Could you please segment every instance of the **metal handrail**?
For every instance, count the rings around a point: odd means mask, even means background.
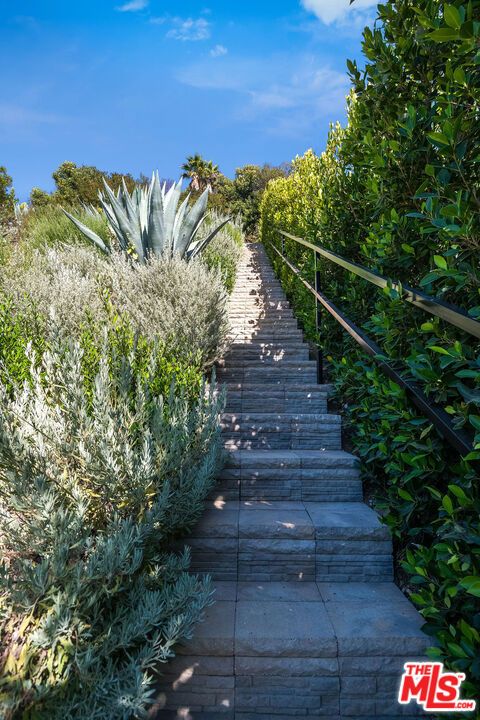
[[[317,307],[316,320],[317,331],[321,322],[319,307],[322,305],[376,363],[381,370],[404,390],[415,405],[432,423],[448,442],[464,457],[474,451],[474,445],[467,433],[460,429],[455,428],[451,419],[444,409],[432,402],[423,392],[418,384],[405,379],[401,373],[390,364],[378,345],[352,321],[321,293],[319,284],[320,274],[315,266],[315,288],[302,276],[301,271],[271,242],[270,244],[273,249],[300,280],[315,298]],[[320,254],[319,247],[279,230],[279,233],[297,241],[315,251],[315,265],[317,261],[317,253],[328,257],[331,253],[325,250]],[[322,361],[320,355],[319,366]]]
[[[311,243],[277,228],[278,233],[310,249],[347,270],[352,272],[380,288],[391,288],[395,290],[401,295],[402,299],[420,308],[429,314],[434,315],[480,339],[480,323],[469,316],[465,311],[438,298],[430,296],[421,291],[388,279],[379,274],[353,262],[347,260],[341,256],[320,246]]]

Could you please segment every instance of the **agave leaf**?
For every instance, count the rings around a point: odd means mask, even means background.
[[[205,238],[196,245],[187,255],[187,259],[193,259],[198,256],[220,231],[228,222],[230,222],[231,218],[227,218]]]
[[[165,233],[164,204],[163,195],[158,178],[154,176],[151,188],[148,218],[148,242],[149,250],[157,256],[161,256],[164,251]]]
[[[124,237],[119,236],[119,242],[125,244],[125,238],[135,250],[141,263],[145,260],[143,249],[143,245],[139,227],[137,222],[133,221],[129,221],[125,211],[122,207],[120,201],[116,198],[114,193],[104,179],[104,186],[111,204],[111,208],[116,218],[120,232]]]
[[[181,227],[178,230],[178,241],[177,246],[173,250],[183,256],[189,247],[199,227],[205,216],[208,200],[209,192],[207,188],[186,215]]]
[[[190,194],[188,194],[186,198],[185,198],[176,214],[174,227],[173,232],[173,244],[174,252],[177,247],[179,242],[180,234],[185,216],[189,206]]]
[[[139,212],[139,217],[142,235],[148,232],[149,215],[150,199],[150,195],[149,191],[142,188],[138,196]]]
[[[87,226],[78,220],[68,212],[65,209],[61,208],[64,213],[82,233],[96,245],[105,253],[108,254],[110,253],[110,249],[98,235]]]
[[[174,253],[173,240],[173,234],[175,223],[175,219],[182,189],[182,180],[180,179],[177,183],[173,184],[165,195],[163,200],[164,206],[164,223],[165,229],[164,250],[172,254]]]
[[[135,187],[130,196],[124,178],[122,178],[123,198],[123,203],[132,229],[137,228],[140,241],[139,247],[136,246],[137,252],[140,258],[145,258],[149,253],[147,226],[148,220],[141,217],[141,198],[142,200],[141,188]],[[138,250],[141,246],[141,251]]]

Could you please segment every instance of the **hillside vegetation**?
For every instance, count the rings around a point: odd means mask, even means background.
[[[480,32],[480,2],[443,4],[429,0],[391,0],[379,6],[374,30],[366,28],[363,35],[364,71],[349,61],[352,88],[348,100],[348,124],[332,126],[325,152],[317,156],[312,150],[294,160],[291,176],[271,181],[262,200],[261,236],[267,247],[280,244],[277,227],[319,244],[402,283],[413,285],[465,309],[474,318],[480,317],[480,214],[479,155],[480,65],[478,47]],[[379,343],[386,356],[398,361],[406,377],[420,383],[427,396],[445,408],[458,428],[462,428],[474,438],[476,451],[462,461],[406,398],[403,390],[385,376],[325,312],[320,340],[330,358],[339,398],[349,414],[352,440],[361,459],[366,486],[397,540],[399,580],[426,618],[425,630],[437,639],[431,655],[466,673],[473,696],[480,686],[480,503],[478,479],[480,452],[480,359],[476,339],[410,306],[394,290],[381,291],[324,259],[320,264],[322,291]],[[313,299],[273,251],[271,257],[311,337],[316,339]],[[288,240],[287,253],[312,282],[313,253]]]

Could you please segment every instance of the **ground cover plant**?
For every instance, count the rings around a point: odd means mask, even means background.
[[[227,285],[231,284],[242,238],[228,223],[212,244],[210,258],[153,257],[139,264],[117,253],[107,257],[84,239],[58,208],[32,209],[2,267],[0,286],[0,716],[8,718],[143,718],[153,697],[156,674],[174,654],[175,645],[190,634],[213,596],[208,580],[189,575],[189,553],[172,550],[197,521],[223,456],[218,427],[224,399],[211,376],[211,366],[224,350],[228,328],[226,317]],[[106,220],[84,208],[84,217],[111,236]],[[75,234],[69,236],[62,217]]]
[[[387,276],[461,306],[474,318],[480,317],[479,229],[479,86],[478,41],[480,30],[480,2],[439,3],[428,0],[391,0],[379,6],[376,28],[364,30],[365,70],[349,62],[352,91],[348,100],[348,125],[332,126],[326,150],[320,157],[311,151],[294,161],[291,176],[272,181],[262,199],[262,240],[280,245],[276,226],[322,245]],[[418,414],[397,385],[385,377],[324,313],[320,340],[332,359],[332,370],[340,397],[349,416],[353,441],[361,459],[366,485],[397,540],[398,579],[425,617],[425,630],[437,639],[432,655],[467,675],[466,690],[474,697],[480,688],[480,502],[478,478],[480,451],[480,361],[476,339],[406,304],[394,290],[380,291],[325,260],[320,265],[322,291],[377,340],[386,355],[398,362],[406,376],[420,383],[427,395],[446,409],[458,428],[462,428],[472,437],[476,450],[462,461],[435,432],[428,420]],[[272,252],[272,259],[311,337],[316,339],[312,298]],[[287,240],[287,253],[313,279],[312,254]]]

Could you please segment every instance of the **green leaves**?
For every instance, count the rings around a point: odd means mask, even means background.
[[[460,581],[460,585],[470,594],[476,597],[480,597],[480,576],[468,576]]]
[[[446,259],[443,257],[438,255],[434,255],[434,259],[435,265],[441,269],[442,269],[446,270],[448,267]]]
[[[427,136],[433,143],[442,146],[449,146],[450,142],[446,135],[442,133],[438,132],[428,132]]]
[[[302,237],[314,237],[331,250],[412,287],[426,287],[428,293],[460,307],[472,317],[480,317],[480,224],[478,184],[480,133],[476,87],[480,65],[478,3],[390,1],[377,11],[382,31],[368,30],[364,33],[365,79],[354,81],[347,128],[331,130],[324,154],[296,159],[292,176],[267,190],[262,217],[263,239],[278,242],[270,228],[280,227]],[[432,400],[445,409],[452,422],[470,436],[475,433],[478,450],[461,459],[413,407],[327,316],[322,320],[321,343],[332,359],[339,399],[345,407],[354,449],[361,459],[363,479],[402,551],[407,551],[408,586],[418,586],[412,597],[426,615],[426,630],[437,639],[436,657],[480,682],[480,641],[471,630],[480,626],[477,598],[463,590],[459,583],[467,577],[480,577],[480,492],[474,462],[480,460],[480,369],[477,340],[401,300],[401,293],[374,290],[360,279],[321,263],[321,290],[375,339],[385,355],[399,362]],[[282,270],[283,281],[307,327],[311,341],[318,341],[311,302],[288,271]],[[308,279],[314,275],[311,258],[289,246],[289,255]]]
[[[445,495],[442,500],[442,505],[449,515],[453,515],[453,504],[451,498],[447,495]]]
[[[456,6],[451,4],[444,4],[444,18],[447,25],[452,28],[459,30],[462,24],[462,18],[460,12]]]

